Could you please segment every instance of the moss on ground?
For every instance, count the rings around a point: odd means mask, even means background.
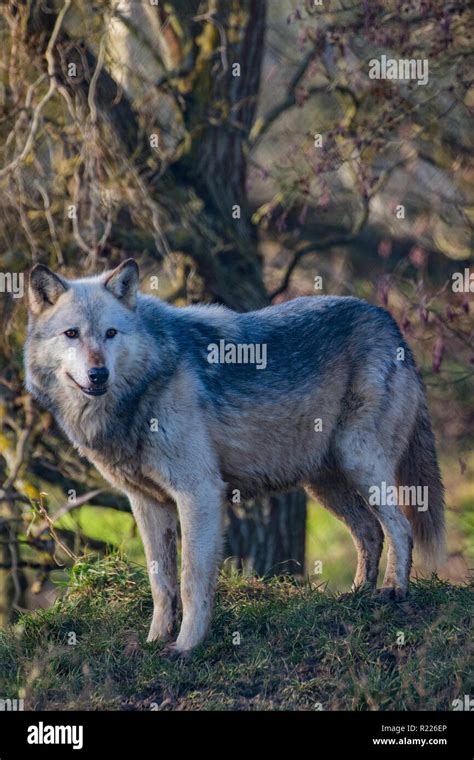
[[[79,562],[72,571],[66,594],[48,609],[24,614],[15,626],[0,633],[0,694],[3,698],[24,697],[26,709],[297,710],[325,709],[362,710],[450,710],[452,701],[469,692],[469,648],[472,613],[472,586],[452,586],[435,578],[413,582],[408,602],[382,604],[366,591],[338,598],[307,583],[297,584],[288,580],[265,581],[234,576],[220,578],[214,619],[210,635],[189,660],[172,661],[163,654],[162,645],[145,643],[151,615],[151,599],[145,570],[114,555],[96,562]]]

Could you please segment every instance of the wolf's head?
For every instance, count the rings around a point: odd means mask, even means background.
[[[101,401],[121,391],[136,378],[137,367],[136,354],[139,349],[136,325],[136,309],[138,282],[138,266],[130,258],[114,270],[95,277],[78,280],[66,280],[42,265],[36,265],[30,273],[27,300],[29,315],[28,336],[25,348],[26,382],[30,391],[52,409],[69,405],[92,412]]]

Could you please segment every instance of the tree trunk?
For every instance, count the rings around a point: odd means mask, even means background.
[[[11,621],[12,613],[12,607],[14,599],[14,588],[13,579],[9,568],[11,560],[7,542],[8,538],[8,530],[3,525],[0,528],[0,629],[4,627]]]
[[[304,575],[305,561],[306,501],[304,491],[293,491],[287,494],[272,494],[258,500],[241,505],[231,504],[229,508],[229,526],[225,551],[225,556],[233,567],[246,573],[255,573],[260,576],[289,574],[294,575]]]

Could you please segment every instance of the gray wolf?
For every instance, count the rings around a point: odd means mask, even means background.
[[[39,264],[31,270],[27,295],[29,322],[25,351],[26,384],[31,394],[53,413],[67,436],[112,484],[127,494],[143,540],[154,606],[148,641],[170,638],[174,627],[178,594],[176,538],[178,518],[182,536],[181,584],[182,624],[173,650],[184,654],[202,641],[209,627],[223,536],[224,505],[230,494],[239,491],[243,499],[302,484],[350,528],[359,556],[354,585],[375,587],[384,535],[388,544],[387,564],[381,595],[402,600],[407,593],[413,540],[430,562],[442,551],[444,533],[443,492],[425,393],[411,352],[389,312],[353,297],[307,296],[251,313],[236,313],[217,305],[177,308],[138,291],[138,266],[129,259],[113,270],[91,278],[67,280]],[[422,504],[397,502],[396,489],[401,485],[408,494],[428,493]]]

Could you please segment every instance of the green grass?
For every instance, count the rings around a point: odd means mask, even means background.
[[[164,656],[161,644],[145,644],[151,613],[149,586],[142,568],[113,555],[95,563],[78,563],[71,574],[68,590],[50,609],[24,614],[15,626],[0,633],[0,697],[24,697],[26,709],[137,709],[260,710],[264,709],[449,710],[453,700],[469,692],[468,665],[472,593],[468,586],[452,586],[436,579],[413,582],[407,603],[382,605],[366,592],[339,599],[313,586],[278,580],[267,582],[234,576],[220,579],[212,633],[188,661],[173,661]]]
[[[97,507],[85,505],[65,515],[57,522],[57,527],[79,532],[88,537],[102,541],[125,554],[133,561],[144,561],[144,555],[141,541],[137,530],[135,521],[131,513],[117,511],[113,508]]]

